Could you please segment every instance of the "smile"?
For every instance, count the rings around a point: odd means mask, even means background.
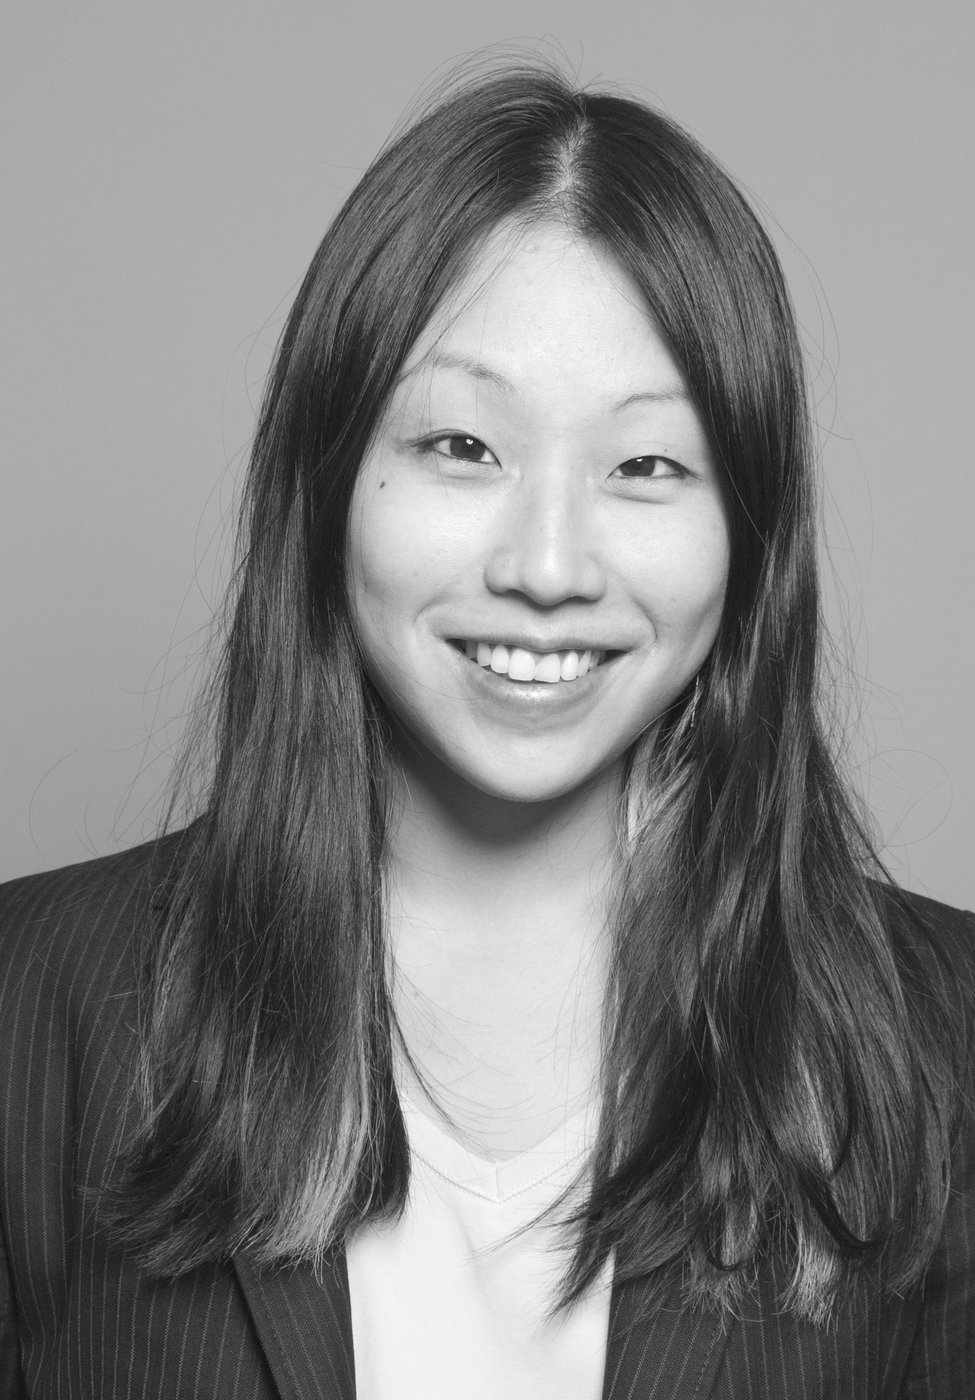
[[[483,668],[518,682],[555,684],[580,679],[601,664],[608,657],[605,649],[566,650],[547,652],[537,652],[523,647],[489,643],[484,641],[466,640],[454,644],[471,660]]]

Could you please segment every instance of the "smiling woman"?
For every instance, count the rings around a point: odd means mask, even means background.
[[[685,390],[681,373],[631,279],[604,252],[561,223],[542,223],[521,232],[500,228],[419,338],[362,465],[352,509],[350,576],[353,609],[367,671],[396,723],[398,772],[416,800],[420,788],[460,782],[502,799],[537,802],[561,797],[601,779],[594,800],[608,835],[619,777],[606,781],[638,738],[691,686],[717,635],[727,578],[728,540],[722,489],[704,425]]]
[[[817,710],[819,630],[811,444],[795,325],[774,249],[741,194],[715,161],[668,119],[622,96],[575,91],[559,74],[529,66],[454,87],[374,162],[324,237],[286,324],[255,436],[233,620],[208,712],[216,759],[194,823],[135,851],[3,888],[0,1029],[9,1082],[0,1127],[0,1385],[5,1395],[339,1397],[349,1400],[692,1397],[970,1396],[975,1388],[971,917],[896,890],[876,862],[830,756]]]

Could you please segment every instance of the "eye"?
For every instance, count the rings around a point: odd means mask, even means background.
[[[669,478],[678,478],[686,474],[686,470],[671,459],[656,454],[629,459],[615,468],[612,476],[626,480],[661,480]]]
[[[456,461],[480,465],[497,465],[497,459],[481,440],[469,435],[459,434],[445,434],[426,441],[422,446],[427,450]]]

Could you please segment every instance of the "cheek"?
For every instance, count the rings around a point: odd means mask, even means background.
[[[365,670],[387,703],[396,711],[400,687],[398,680],[403,654],[402,635],[404,631],[402,608],[403,590],[397,581],[396,562],[383,547],[383,536],[370,529],[358,528],[350,533],[350,547],[347,562],[351,612]]]
[[[687,594],[693,615],[699,618],[701,625],[716,629],[722,613],[727,585],[730,559],[728,549],[727,535],[723,532],[704,544],[696,560],[696,566],[692,579],[688,580]]]
[[[712,641],[722,614],[730,561],[728,533],[722,516],[707,517],[692,528],[680,528],[656,538],[642,549],[638,575],[640,581],[638,590],[658,632],[685,636],[703,631],[710,632]]]
[[[347,563],[352,611],[366,660],[373,668],[398,667],[414,651],[422,626],[417,625],[425,611],[441,597],[446,582],[456,574],[456,563],[443,536],[431,528],[430,520],[422,512],[418,515],[408,494],[374,486],[363,493],[352,520]]]
[[[417,567],[415,536],[402,511],[397,511],[382,474],[366,470],[354,499],[350,525],[347,563],[353,609],[360,621],[369,614],[388,610],[391,604],[401,597]]]
[[[413,618],[444,595],[466,587],[479,571],[479,545],[484,533],[475,512],[461,510],[441,486],[428,490],[397,482],[394,470],[366,474],[353,506],[349,534],[348,571],[354,609],[361,615],[369,610],[390,620]]]
[[[392,575],[394,562],[386,546],[383,512],[377,510],[372,491],[367,494],[359,490],[353,504],[346,563],[352,615],[367,664],[372,669],[388,627],[390,598],[396,594],[395,581]]]

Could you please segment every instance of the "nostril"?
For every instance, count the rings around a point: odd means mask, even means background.
[[[494,593],[512,593],[528,599],[537,606],[552,607],[573,599],[596,601],[605,593],[606,577],[603,567],[594,557],[577,547],[556,547],[542,543],[537,550],[516,551],[511,549],[501,550],[489,560],[484,571],[485,585]]]

